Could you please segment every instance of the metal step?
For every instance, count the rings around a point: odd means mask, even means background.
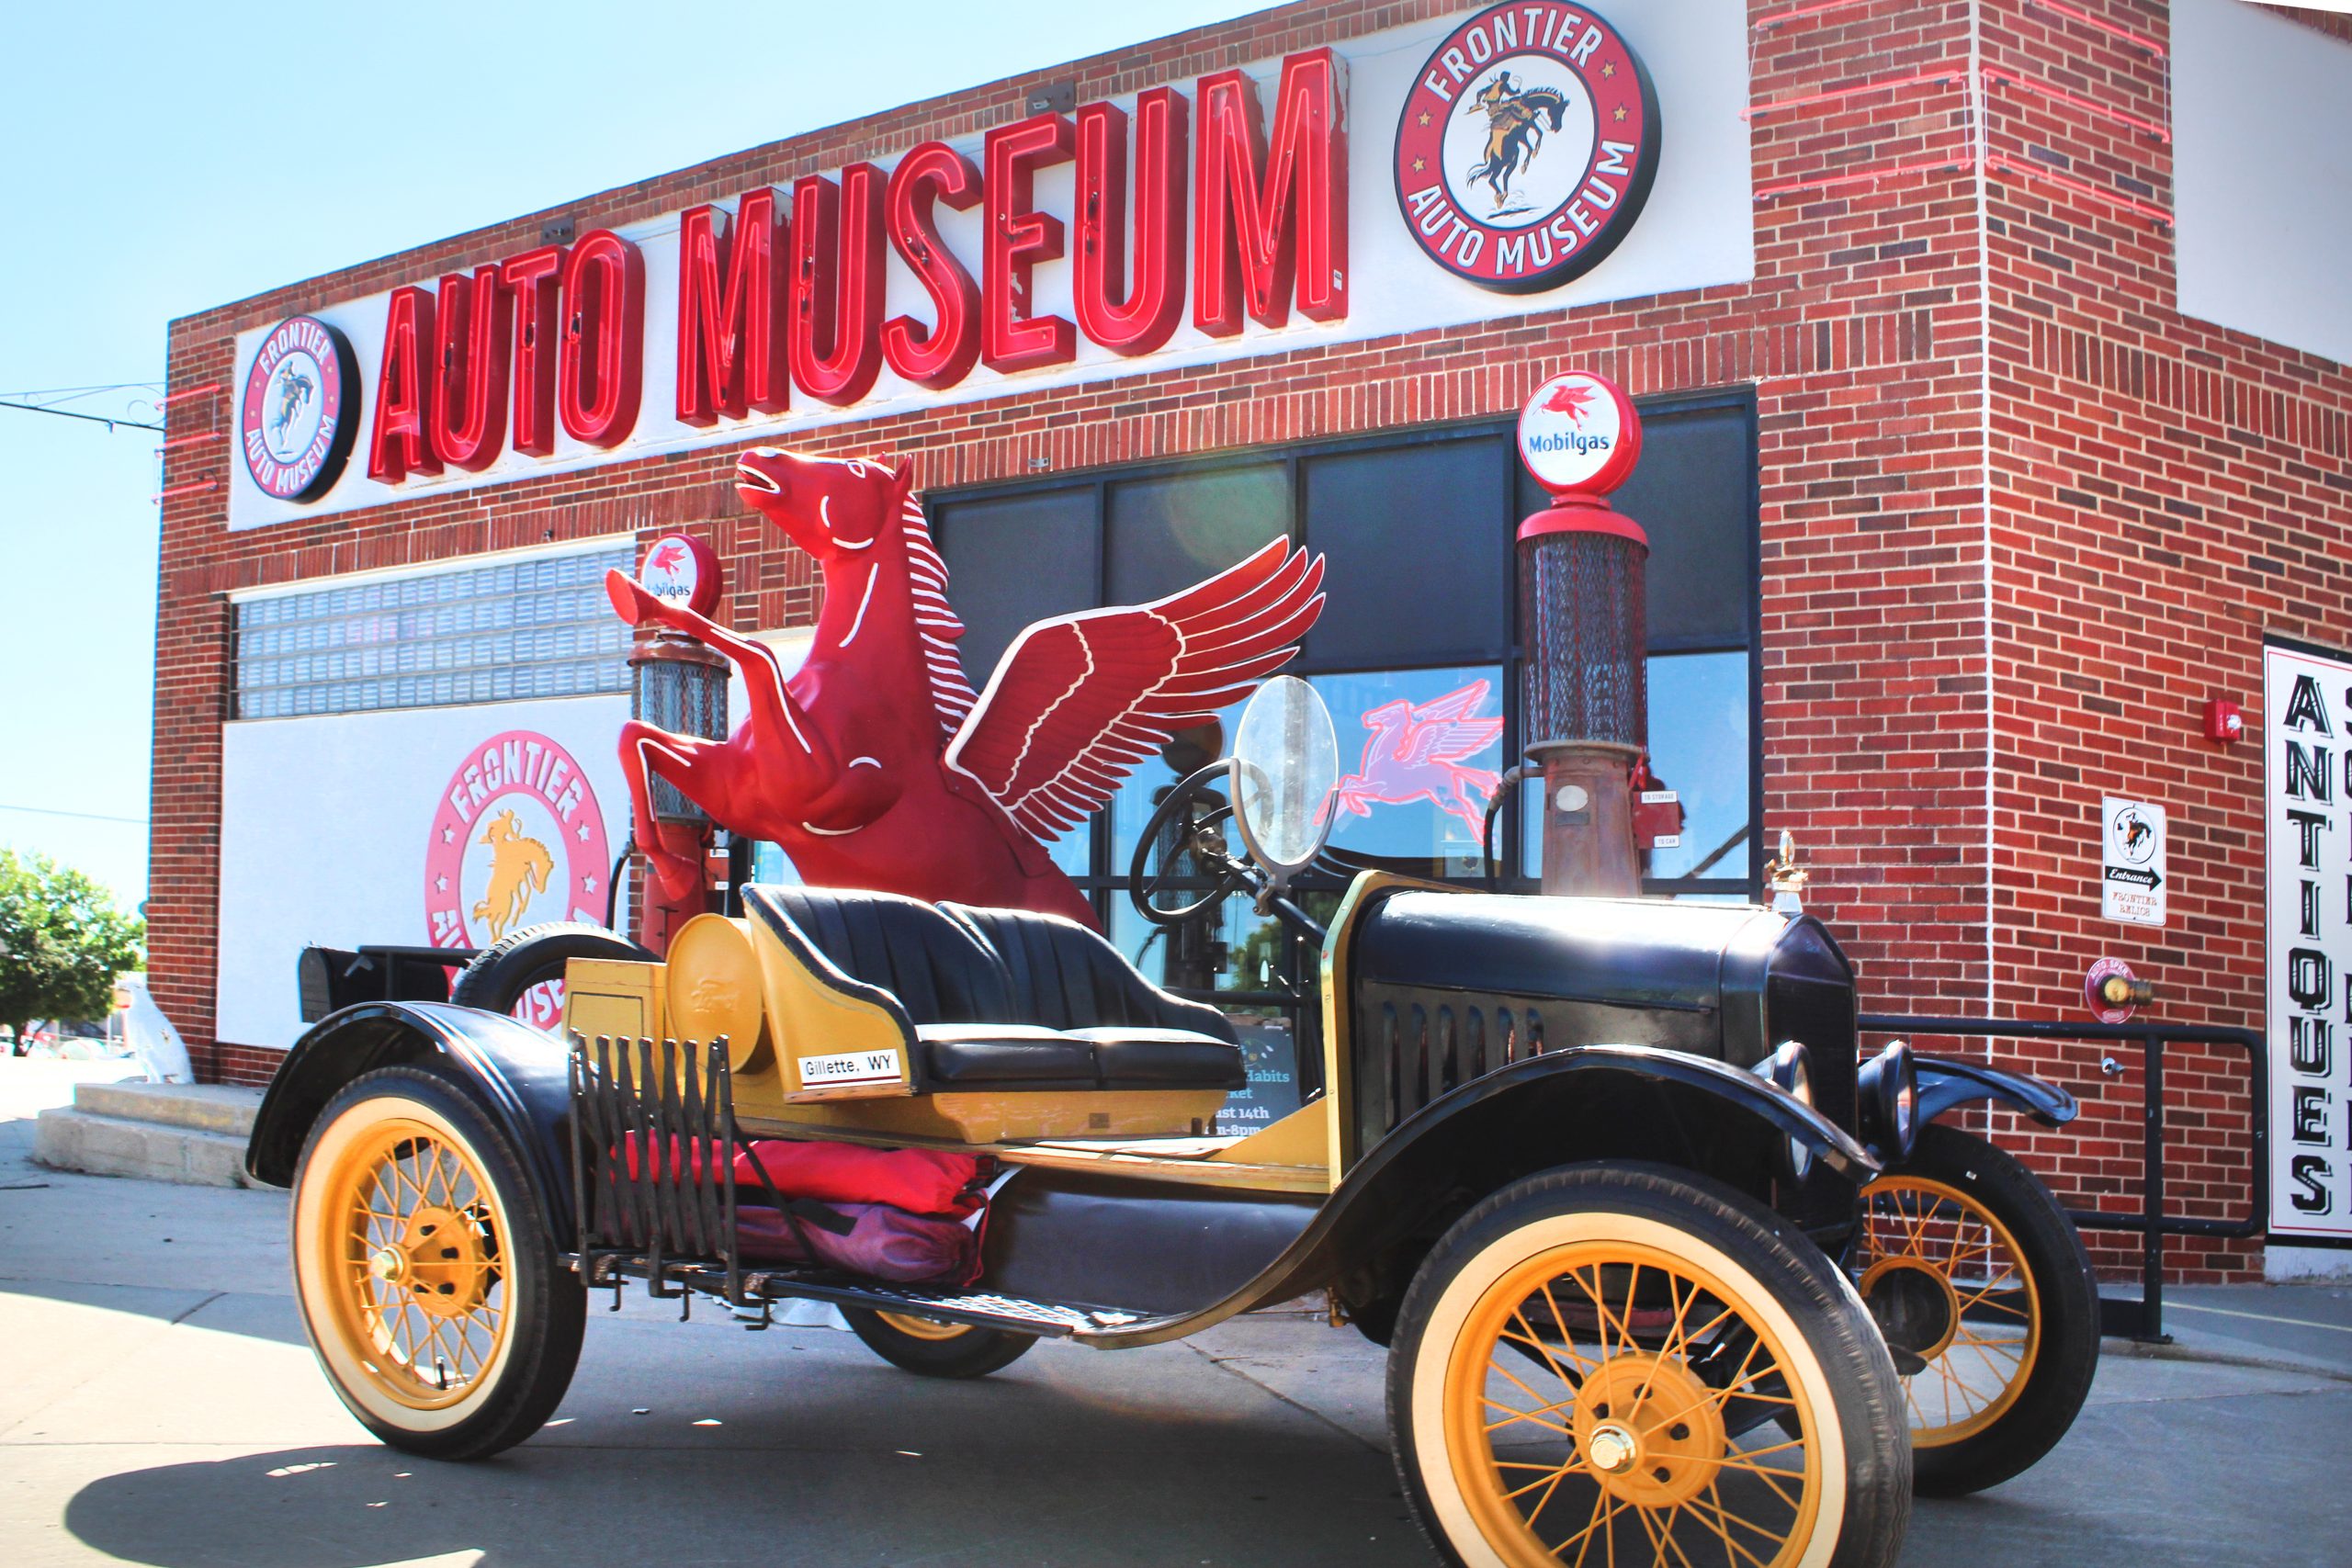
[[[934,1291],[874,1282],[845,1284],[786,1274],[754,1273],[747,1277],[746,1284],[761,1294],[773,1297],[804,1297],[846,1305],[906,1314],[1049,1337],[1133,1327],[1153,1315],[1114,1309],[1064,1306],[984,1292]]]

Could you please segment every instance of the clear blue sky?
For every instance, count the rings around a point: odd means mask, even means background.
[[[483,5],[40,6],[15,10],[0,74],[11,130],[0,156],[0,205],[14,236],[0,256],[0,393],[160,379],[172,318],[594,191],[901,103],[1158,37],[1259,7],[1223,0],[1023,0],[981,5],[906,0],[886,7],[823,5]],[[156,434],[0,410],[0,558],[17,593],[1,694],[0,845],[81,865],[131,904],[144,897],[156,568]],[[152,390],[80,398],[61,407],[153,422]],[[467,56],[442,60],[439,47],[461,39]]]

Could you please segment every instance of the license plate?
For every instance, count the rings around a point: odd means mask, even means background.
[[[897,1052],[882,1050],[814,1055],[798,1058],[800,1081],[803,1088],[853,1086],[877,1083],[898,1083],[901,1077]]]

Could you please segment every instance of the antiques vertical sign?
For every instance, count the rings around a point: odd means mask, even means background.
[[[2265,647],[2264,713],[2267,876],[2267,1020],[2271,1086],[2271,1230],[2284,1235],[2352,1240],[2352,1171],[2347,1171],[2347,1134],[2352,1134],[2352,803],[2346,802],[2344,763],[2352,738],[2352,658],[2312,649],[2275,645]]]

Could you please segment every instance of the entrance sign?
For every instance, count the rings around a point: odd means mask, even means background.
[[[2106,919],[2158,927],[2165,925],[2167,903],[2165,815],[2161,806],[2109,796],[2102,801],[2101,916]]]
[[[2275,1235],[2352,1239],[2352,1156],[2347,1156],[2347,1131],[2352,1131],[2352,804],[2345,797],[2342,769],[2352,716],[2352,657],[2273,644],[2263,650],[2267,897],[2267,1035],[2270,1055],[2271,1228]]]
[[[1550,289],[1595,267],[1623,241],[1639,217],[1655,178],[1660,143],[1660,117],[1655,91],[1641,60],[1609,22],[1579,6],[1519,4],[1513,0],[1464,21],[1438,43],[1404,104],[1396,141],[1396,189],[1405,218],[1428,258],[1457,276],[1497,292],[1521,293]]]

